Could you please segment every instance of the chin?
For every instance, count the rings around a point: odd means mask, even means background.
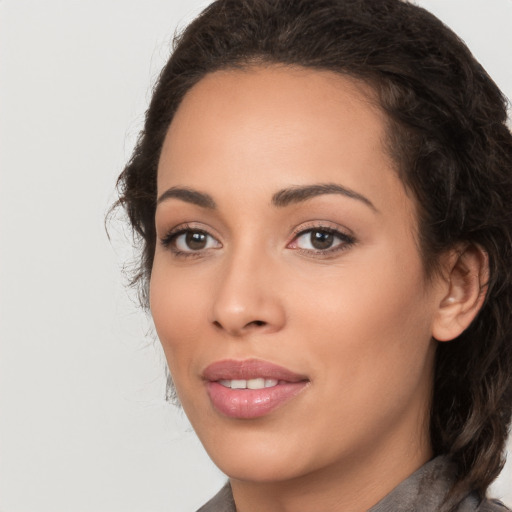
[[[256,483],[269,483],[274,482],[289,481],[302,476],[301,468],[296,467],[287,460],[283,460],[282,456],[276,453],[275,457],[270,458],[262,457],[258,455],[241,457],[237,460],[233,460],[229,458],[214,460],[215,464],[231,479]]]
[[[310,444],[301,436],[297,436],[295,432],[277,433],[269,429],[258,430],[255,425],[246,424],[246,428],[232,429],[228,432],[207,432],[206,436],[202,436],[200,431],[198,434],[211,459],[220,470],[232,479],[257,483],[265,483],[291,481],[316,471],[324,465],[329,465],[331,461],[326,459],[325,454],[311,447],[309,451],[304,449],[304,444]]]

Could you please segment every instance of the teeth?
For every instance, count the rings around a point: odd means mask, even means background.
[[[277,386],[279,380],[275,379],[255,378],[246,380],[242,379],[224,380],[218,380],[219,384],[232,389],[260,389]]]
[[[247,386],[247,381],[245,380],[239,379],[241,380],[237,380],[233,379],[235,380],[231,380],[231,388],[234,389],[245,389]]]
[[[261,389],[265,387],[265,379],[263,378],[257,378],[253,379],[247,380],[247,388],[250,389]]]

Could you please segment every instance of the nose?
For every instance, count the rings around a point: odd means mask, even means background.
[[[282,290],[279,289],[278,270],[269,258],[246,254],[234,255],[222,263],[223,267],[217,277],[215,291],[212,295],[212,307],[210,320],[216,328],[236,337],[240,337],[252,333],[271,333],[276,332],[283,328],[286,316],[282,299]]]

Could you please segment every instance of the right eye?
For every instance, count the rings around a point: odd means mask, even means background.
[[[162,240],[162,244],[167,247],[178,256],[182,255],[184,256],[196,254],[209,249],[221,247],[221,244],[215,238],[205,231],[191,228],[184,228],[177,231],[171,232]]]

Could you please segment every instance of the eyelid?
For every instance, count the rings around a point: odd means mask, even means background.
[[[287,248],[295,250],[308,256],[326,257],[333,256],[337,253],[349,248],[357,241],[352,231],[331,221],[325,221],[317,220],[301,224],[292,231],[290,240],[286,245]],[[215,230],[201,223],[191,222],[187,222],[177,225],[165,232],[164,236],[159,237],[160,242],[163,247],[171,251],[175,256],[182,257],[192,256],[193,257],[199,257],[214,249],[222,248],[223,246],[219,236],[215,234]],[[331,247],[324,249],[293,247],[293,243],[306,234],[315,230],[329,233],[338,239],[339,243]],[[219,244],[215,247],[207,247],[195,250],[180,250],[173,243],[178,237],[189,232],[203,233]]]
[[[213,234],[211,228],[195,222],[180,224],[170,229],[161,237],[159,237],[161,245],[166,249],[167,249],[177,256],[199,256],[210,250],[222,247],[222,243],[220,241],[218,236]],[[183,251],[172,246],[173,242],[180,236],[189,232],[195,232],[204,234],[216,241],[219,247],[211,247],[195,251],[192,250],[188,251]]]
[[[216,231],[210,226],[202,222],[197,222],[193,221],[191,222],[184,222],[177,224],[170,228],[166,228],[162,227],[161,231],[163,232],[163,235],[159,237],[161,241],[162,240],[167,237],[180,233],[190,231],[194,231],[203,232],[209,235],[218,240],[219,236]]]
[[[346,227],[331,221],[323,220],[316,220],[314,221],[309,221],[301,224],[293,229],[291,234],[291,238],[294,239],[299,235],[309,231],[317,229],[322,230],[330,231],[334,233],[338,233],[346,237],[355,239],[355,235],[352,230]]]
[[[330,221],[314,221],[302,224],[293,230],[291,241],[287,244],[287,248],[295,250],[305,255],[325,257],[333,256],[337,253],[346,250],[357,242],[356,237],[350,229],[341,226]],[[302,236],[315,230],[330,233],[337,237],[341,242],[333,247],[325,249],[306,249],[298,247],[291,247],[292,244]]]

